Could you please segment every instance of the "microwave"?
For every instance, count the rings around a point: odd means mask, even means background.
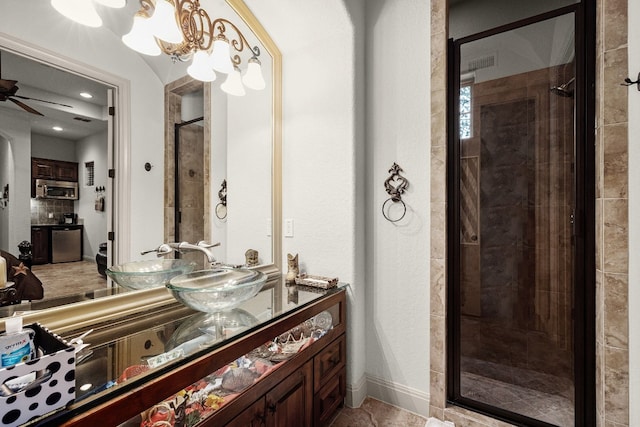
[[[35,182],[35,190],[36,198],[45,199],[55,199],[74,200],[78,200],[79,196],[78,191],[78,184],[77,182],[36,179]]]

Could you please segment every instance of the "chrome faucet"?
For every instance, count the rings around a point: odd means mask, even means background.
[[[147,254],[152,252],[156,252],[158,257],[167,255],[174,251],[181,253],[196,251],[202,252],[207,258],[208,262],[212,265],[216,264],[217,262],[211,250],[211,248],[219,246],[220,243],[211,244],[204,241],[200,241],[196,244],[192,244],[187,242],[174,242],[161,244],[158,248],[151,250],[141,252],[142,255]]]

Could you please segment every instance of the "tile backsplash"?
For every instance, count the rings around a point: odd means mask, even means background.
[[[30,201],[31,215],[31,225],[41,225],[58,224],[64,222],[63,214],[66,213],[74,212],[74,200],[36,199],[32,198]],[[49,214],[53,214],[53,218],[49,218]]]

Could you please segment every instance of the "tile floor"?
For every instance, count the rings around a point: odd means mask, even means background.
[[[56,264],[32,265],[32,272],[42,281],[44,289],[44,296],[48,299],[74,294],[82,293],[106,288],[106,279],[99,275],[97,269],[95,262],[83,261],[78,262],[60,263]]]
[[[425,427],[427,419],[416,414],[401,409],[372,398],[367,397],[360,408],[342,408],[329,427]]]

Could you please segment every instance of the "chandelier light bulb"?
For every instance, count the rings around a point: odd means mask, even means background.
[[[236,96],[244,96],[246,92],[243,85],[241,76],[240,71],[236,66],[231,73],[229,73],[224,83],[219,87],[228,94]]]
[[[175,8],[169,0],[157,0],[155,6],[155,10],[150,20],[151,29],[154,36],[168,43],[178,44],[183,42],[183,35],[177,23]]]
[[[230,46],[227,39],[223,37],[217,37],[213,44],[213,50],[211,56],[211,64],[214,70],[218,71],[222,73],[228,74],[234,71],[234,66],[231,60],[230,53]]]
[[[98,3],[108,7],[115,8],[121,8],[125,6],[126,4],[126,0],[94,0]]]
[[[100,27],[102,24],[102,20],[98,14],[92,1],[84,0],[51,0],[51,5],[62,15],[80,24],[91,27]]]
[[[247,70],[242,78],[242,81],[246,87],[255,90],[260,90],[264,89],[266,85],[264,78],[262,74],[261,65],[260,61],[254,57],[248,60]]]
[[[211,82],[216,79],[216,75],[211,66],[210,62],[210,58],[207,52],[202,50],[199,50],[194,53],[192,64],[187,68],[187,73],[192,77],[197,80],[207,82]]]
[[[150,19],[137,13],[134,17],[133,24],[130,32],[122,36],[122,40],[126,46],[140,53],[151,56],[157,56],[161,54],[161,50],[156,41],[151,31],[150,23]]]

